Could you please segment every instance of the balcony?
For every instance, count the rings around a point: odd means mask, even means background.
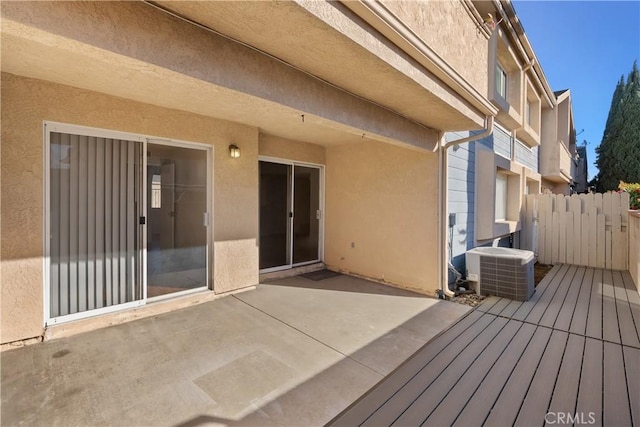
[[[545,154],[540,160],[540,172],[544,179],[558,183],[571,183],[573,179],[572,173],[574,169],[573,164],[573,157],[563,140],[558,140],[556,144],[553,144],[553,147],[545,147]]]

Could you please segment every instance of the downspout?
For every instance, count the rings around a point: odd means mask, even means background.
[[[448,285],[448,271],[449,255],[447,237],[449,223],[448,212],[448,148],[452,146],[481,139],[487,137],[493,132],[494,116],[486,116],[485,121],[485,129],[482,133],[456,140],[445,142],[444,133],[440,139],[438,152],[440,169],[439,178],[439,200],[440,226],[438,230],[439,254],[438,259],[441,295],[449,297],[455,296],[455,293],[449,290]]]

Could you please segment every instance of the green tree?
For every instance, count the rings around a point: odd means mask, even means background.
[[[619,181],[632,182],[640,182],[640,72],[635,61],[625,83],[624,76],[619,79],[615,89],[601,144],[596,149],[597,158],[596,163],[599,173],[595,180],[597,191],[601,192],[618,189]]]

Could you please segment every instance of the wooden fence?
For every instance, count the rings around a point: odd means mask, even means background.
[[[538,262],[545,264],[562,263],[618,270],[628,270],[628,236],[629,220],[628,216],[629,194],[609,192],[604,194],[584,194],[571,196],[547,194],[528,195],[525,199],[521,239],[521,247],[532,250],[538,255]]]

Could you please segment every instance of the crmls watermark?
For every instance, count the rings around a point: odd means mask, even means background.
[[[596,420],[594,412],[582,413],[584,412],[576,413],[572,414],[567,412],[548,412],[544,417],[546,424],[556,424],[563,425],[561,424],[590,425],[595,424]]]

